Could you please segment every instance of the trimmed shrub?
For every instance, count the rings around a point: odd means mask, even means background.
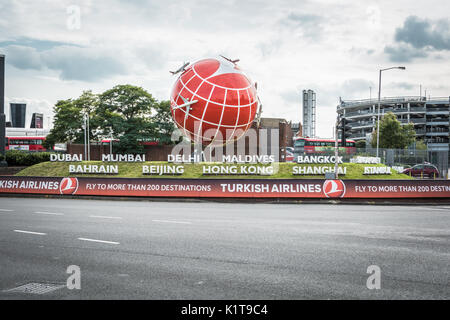
[[[50,152],[26,152],[15,150],[10,150],[6,152],[6,160],[9,166],[30,166],[38,163],[45,162],[50,160]]]

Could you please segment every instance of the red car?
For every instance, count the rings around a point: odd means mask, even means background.
[[[418,164],[410,168],[405,169],[402,173],[407,174],[414,177],[427,178],[435,178],[439,177],[439,171],[434,165],[427,163],[423,163],[425,164]]]
[[[286,153],[286,162],[294,162],[294,157],[293,148],[291,148],[287,147],[286,150],[285,155]]]

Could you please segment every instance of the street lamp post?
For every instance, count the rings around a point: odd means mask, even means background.
[[[5,129],[5,122],[6,118],[4,112],[4,96],[5,74],[5,56],[2,54],[0,54],[0,155],[6,155],[5,150],[5,142],[6,138]],[[0,166],[7,166],[7,162],[4,160],[0,160]]]
[[[110,155],[112,155],[112,150],[113,136],[112,127],[110,127],[109,130],[110,146]]]
[[[86,133],[87,129],[87,117],[85,113],[83,118],[84,122],[83,126],[84,132],[84,159],[86,162],[87,158],[87,137]]]
[[[334,175],[334,179],[338,179],[338,150],[339,128],[339,115],[336,120],[335,133],[335,156]],[[342,136],[341,141],[343,141],[343,137]]]
[[[377,141],[376,156],[378,159],[379,155],[379,139],[380,121],[380,110],[381,90],[381,81],[382,71],[388,71],[386,70],[397,69],[404,70],[407,68],[403,66],[399,66],[397,67],[393,67],[382,69],[379,70],[379,82],[378,101],[377,121]]]
[[[90,135],[89,118],[89,113],[87,113],[87,149],[88,147],[87,154],[87,160],[90,161]]]

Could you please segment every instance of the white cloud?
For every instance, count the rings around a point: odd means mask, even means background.
[[[83,48],[76,46],[72,46],[62,45],[40,52],[36,48],[19,45],[10,45],[4,48],[8,58],[7,62],[19,69],[36,69],[34,70],[48,69],[55,70],[59,72],[61,80],[72,80],[91,81],[100,80],[106,77],[126,73],[126,68],[117,55],[115,56],[106,50],[95,48]]]

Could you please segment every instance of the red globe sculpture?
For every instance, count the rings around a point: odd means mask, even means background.
[[[200,142],[205,145],[223,145],[236,140],[243,136],[250,127],[254,119],[258,105],[258,100],[255,86],[251,81],[236,65],[232,60],[207,58],[188,65],[186,64],[177,71],[181,73],[174,84],[171,94],[171,111],[174,122],[191,141]]]

